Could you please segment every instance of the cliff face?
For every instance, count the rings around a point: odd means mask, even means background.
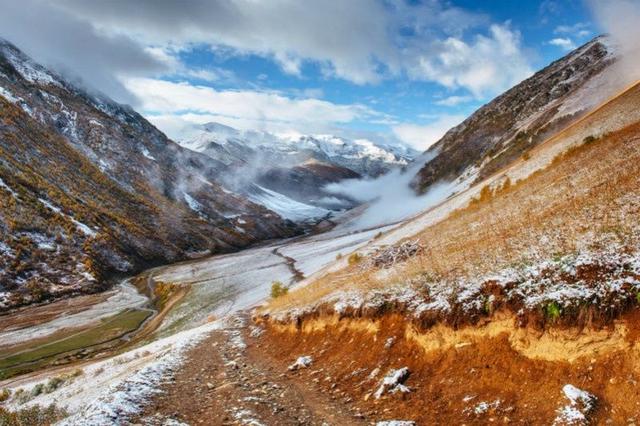
[[[452,180],[464,175],[481,179],[491,174],[523,154],[529,149],[588,112],[603,101],[607,92],[603,87],[607,84],[604,71],[615,61],[615,52],[608,44],[608,40],[601,36],[579,48],[530,77],[481,108],[462,123],[448,131],[444,137],[429,149],[431,160],[424,164],[413,180],[414,187],[421,192],[439,180]]]
[[[230,251],[266,239],[293,235],[297,228],[273,212],[225,189],[216,182],[225,167],[205,156],[180,147],[129,107],[120,105],[100,95],[95,95],[78,88],[34,62],[9,43],[0,41],[0,309],[76,292],[95,291],[105,286],[105,280],[115,272],[130,273],[150,264],[171,262],[204,252]]]

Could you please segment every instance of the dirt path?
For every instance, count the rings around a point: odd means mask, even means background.
[[[137,419],[137,423],[152,425],[171,424],[175,421],[195,425],[199,424],[214,425],[339,425],[343,426],[368,424],[363,417],[335,397],[324,393],[312,383],[304,383],[298,372],[288,370],[262,350],[259,337],[261,329],[247,325],[250,321],[242,315],[230,318],[228,328],[214,332],[188,354],[185,364],[149,403],[144,413]]]

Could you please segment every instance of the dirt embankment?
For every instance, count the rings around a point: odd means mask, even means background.
[[[396,419],[415,421],[417,425],[510,423],[539,424],[637,424],[640,420],[640,312],[636,308],[608,327],[597,329],[550,328],[546,330],[518,327],[516,318],[509,314],[496,314],[489,320],[456,329],[442,324],[421,330],[401,315],[392,314],[368,318],[340,318],[334,315],[309,318],[296,325],[284,325],[262,320],[258,322],[267,330],[260,338],[263,352],[280,363],[283,368],[301,356],[310,356],[313,364],[296,372],[299,381],[309,383],[330,395],[334,395],[372,420]],[[390,387],[377,395],[386,375],[407,367],[408,375],[397,390]],[[589,395],[590,400],[572,398],[574,388]]]

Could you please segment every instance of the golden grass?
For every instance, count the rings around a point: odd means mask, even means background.
[[[423,230],[418,236],[425,249],[423,253],[382,276],[377,270],[361,271],[359,265],[351,265],[339,271],[327,275],[271,303],[266,309],[273,310],[287,309],[311,303],[337,290],[377,288],[404,282],[420,274],[452,278],[473,276],[487,273],[507,267],[574,252],[580,248],[592,248],[613,242],[626,246],[637,245],[640,238],[638,220],[640,209],[640,122],[622,130],[569,150],[547,167],[516,183],[510,182],[493,191],[488,188],[480,192],[480,197],[461,210],[453,212],[448,218]]]

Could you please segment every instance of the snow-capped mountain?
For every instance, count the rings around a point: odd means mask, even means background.
[[[349,139],[332,135],[277,134],[258,131],[241,131],[219,123],[209,123],[197,127],[195,134],[178,142],[183,146],[198,152],[203,152],[215,159],[227,164],[250,161],[250,156],[258,156],[275,164],[294,166],[310,159],[350,169],[362,176],[377,176],[395,168],[407,165],[418,153],[408,146],[376,143],[366,139]]]
[[[172,262],[199,253],[229,251],[266,239],[292,235],[300,229],[274,212],[224,188],[216,179],[227,166],[204,155],[179,146],[130,108],[116,103],[103,96],[86,92],[33,61],[10,43],[0,40],[0,293],[4,294],[0,308],[51,299],[65,294],[92,291],[105,286],[105,278],[117,273],[131,273],[151,264]]]
[[[459,179],[469,183],[490,175],[558,131],[581,118],[627,84],[609,73],[616,58],[616,50],[607,37],[600,36],[571,52],[504,93],[481,108],[459,125],[450,130],[424,154],[429,159],[415,177],[414,185],[420,192],[439,181]]]
[[[326,186],[343,180],[378,176],[393,169],[406,166],[418,152],[408,147],[378,144],[364,139],[353,140],[330,135],[276,134],[258,131],[241,131],[219,123],[208,123],[192,129],[189,137],[179,142],[183,147],[205,154],[213,161],[225,165],[227,173],[220,175],[219,180],[224,186],[245,195],[251,200],[277,212],[284,217],[299,221],[307,214],[307,218],[320,218],[333,211],[353,207],[359,203],[349,197],[324,191]],[[293,210],[288,213],[286,205]]]

